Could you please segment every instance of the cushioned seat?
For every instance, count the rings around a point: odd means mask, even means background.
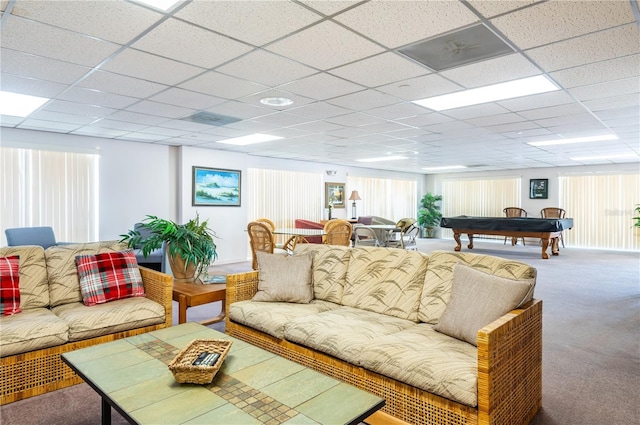
[[[46,249],[57,244],[54,232],[52,227],[42,226],[40,227],[34,227],[12,228],[5,229],[5,233],[8,246],[16,246],[35,245],[40,246]]]
[[[69,327],[65,321],[58,317],[48,308],[41,307],[22,311],[21,313],[9,316],[0,316],[0,327],[2,331],[0,333],[0,356],[4,357],[16,354],[50,347],[63,344],[68,341],[68,331]]]

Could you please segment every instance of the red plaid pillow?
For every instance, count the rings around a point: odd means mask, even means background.
[[[6,316],[15,314],[21,312],[20,303],[19,274],[19,256],[12,256],[10,257],[0,257],[0,314]]]
[[[107,253],[92,255],[82,255],[75,257],[84,305],[90,306],[124,298],[140,296],[145,295],[141,276],[135,256],[131,250]]]

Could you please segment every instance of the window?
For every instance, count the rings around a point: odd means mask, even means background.
[[[99,170],[99,155],[2,147],[0,151],[0,187],[2,195],[2,212],[0,216],[0,228],[43,226],[52,226],[58,241],[86,242],[98,240],[98,222],[99,200],[98,192]]]
[[[358,191],[361,201],[357,201],[357,212],[358,216],[377,216],[397,221],[403,218],[413,218],[417,217],[418,202],[417,197],[417,185],[416,181],[387,179],[364,177],[348,176],[346,192],[347,198],[353,189]],[[351,217],[351,202],[347,200],[347,216]]]

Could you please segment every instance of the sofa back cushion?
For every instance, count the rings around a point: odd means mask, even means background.
[[[347,270],[349,262],[350,248],[343,246],[315,244],[297,244],[293,255],[308,254],[313,257],[312,270],[314,298],[317,299],[340,304],[343,297],[344,286],[346,281]]]
[[[49,290],[44,249],[40,246],[14,246],[10,247],[0,248],[0,257],[19,256],[20,300],[20,307],[23,311],[38,308],[49,307]]]
[[[427,269],[428,257],[420,252],[393,248],[366,247],[352,249],[348,268],[344,293],[342,300],[343,305],[353,307],[413,321],[417,321],[420,296],[423,287],[425,275]]]
[[[45,253],[47,272],[49,279],[49,294],[51,307],[57,306],[70,303],[82,302],[82,297],[76,263],[76,256],[81,255],[89,255],[108,252],[116,252],[126,250],[126,245],[117,241],[104,241],[81,244],[60,245],[48,248]]]
[[[536,269],[522,262],[486,255],[467,253],[443,251],[433,251],[429,256],[429,261],[422,293],[418,315],[419,321],[433,324],[437,324],[451,298],[451,294],[455,265],[459,263],[468,266],[485,273],[513,280],[530,282],[535,286]]]

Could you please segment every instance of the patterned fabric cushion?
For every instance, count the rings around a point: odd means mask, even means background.
[[[360,352],[369,344],[382,336],[400,331],[416,325],[411,321],[370,312],[350,307],[342,306],[336,309],[321,313],[297,318],[290,321],[285,327],[285,339],[347,361],[355,365],[359,365]]]
[[[342,300],[351,248],[343,246],[312,244],[297,244],[293,254],[296,255],[308,253],[313,255],[313,268],[314,298],[340,304]]]
[[[469,344],[447,336],[433,330],[431,325],[419,324],[397,333],[377,338],[366,345],[360,356],[362,367],[441,396],[472,407],[477,407],[477,348]]]
[[[418,307],[427,268],[428,257],[419,252],[392,248],[361,247],[352,249],[346,280],[346,284],[342,301],[343,305],[371,311],[408,320],[417,321],[418,315]]]
[[[313,298],[312,274],[311,273],[312,257],[308,255],[301,255],[293,256],[256,252],[259,274],[258,290],[252,301],[276,302],[309,303]]]
[[[425,281],[420,302],[418,317],[421,322],[436,324],[443,313],[450,298],[453,279],[453,271],[455,264],[460,263],[496,276],[517,280],[533,279],[535,283],[536,269],[524,263],[492,256],[468,253],[441,251],[433,251],[429,256],[429,263],[425,277]]]
[[[134,297],[114,301],[89,307],[80,302],[63,305],[53,308],[53,312],[69,325],[69,341],[76,341],[109,334],[143,327],[163,323],[165,319],[165,311],[163,306],[147,298],[141,297]]]
[[[32,308],[17,315],[9,316],[0,316],[0,356],[4,357],[12,355],[63,344],[68,342],[68,326],[62,319],[58,317],[48,308]]]
[[[0,314],[4,316],[10,316],[21,312],[20,305],[20,289],[19,266],[19,256],[11,256],[9,257],[0,257]]]
[[[451,297],[443,314],[434,329],[445,334],[477,346],[477,331],[533,297],[534,279],[518,280],[503,278],[482,272],[461,264],[456,264],[454,268]]]
[[[49,307],[49,291],[44,249],[40,246],[16,246],[0,248],[0,257],[9,256],[20,256],[19,266],[20,282],[20,306],[23,311],[34,308]]]
[[[142,279],[133,250],[119,252],[90,255],[81,255],[76,257],[80,286],[84,304],[90,306],[124,298],[145,296]]]
[[[228,316],[234,322],[245,325],[280,339],[284,339],[284,331],[285,325],[293,319],[335,309],[340,305],[320,300],[314,300],[308,304],[283,303],[271,302],[267,303],[250,301],[242,301],[233,303],[229,308]]]
[[[107,241],[105,242],[97,242],[82,244],[58,245],[45,250],[46,265],[49,282],[49,290],[51,307],[69,303],[82,302],[82,297],[80,289],[77,267],[75,261],[76,256],[81,255],[90,255],[107,252],[116,252],[126,250],[126,245],[117,241]]]

